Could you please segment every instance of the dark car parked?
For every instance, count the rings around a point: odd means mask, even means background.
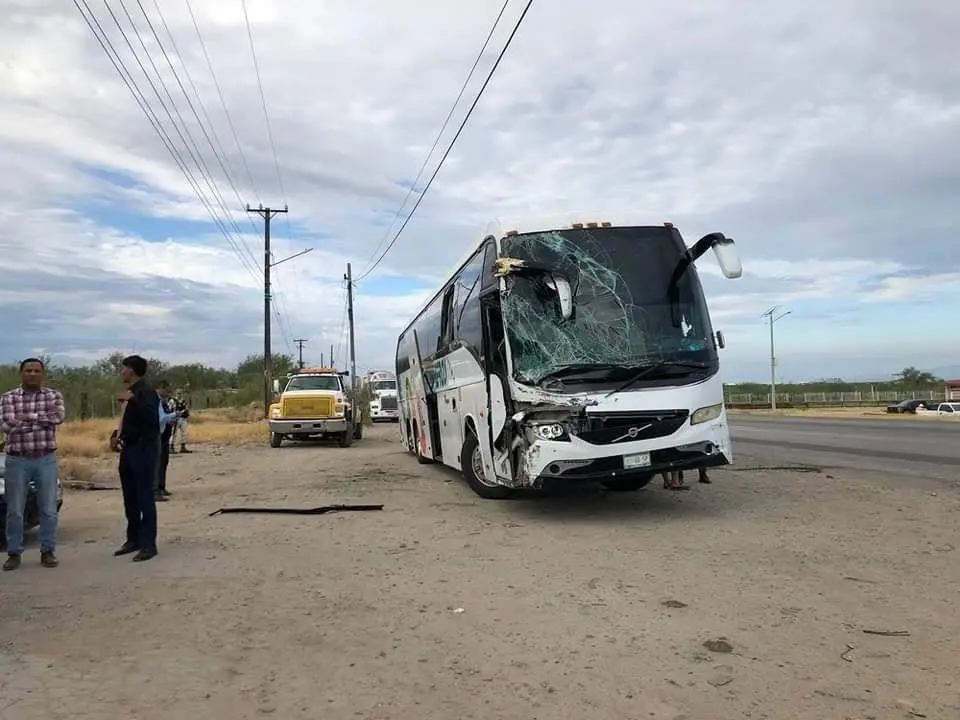
[[[886,413],[897,414],[903,414],[907,413],[912,414],[916,414],[918,407],[928,408],[932,403],[929,401],[912,399],[914,400],[907,400],[894,404],[888,405],[886,409]]]
[[[39,525],[39,508],[37,486],[32,480],[28,487],[27,498],[24,515],[24,530],[33,529]],[[2,453],[4,443],[0,442],[0,549],[5,548],[6,542],[6,512],[7,508],[5,492],[5,464],[6,456]],[[63,501],[58,477],[58,499],[57,506],[59,511]]]

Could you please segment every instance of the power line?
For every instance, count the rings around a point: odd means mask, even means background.
[[[504,1],[466,78],[437,135],[403,201],[397,210],[394,217],[377,246],[371,254],[368,263],[372,261],[387,240],[402,212],[413,193],[438,145],[476,70],[511,0]]]
[[[210,202],[204,195],[192,172],[170,136],[162,126],[158,117],[151,107],[139,85],[125,64],[97,18],[85,0],[73,0],[76,8],[119,76],[179,169],[218,229],[237,254],[245,268],[259,281],[256,274],[244,261],[229,232]]]
[[[460,136],[478,103],[505,55],[528,12],[534,0],[528,0],[504,45],[458,129],[413,207],[391,241],[372,266],[363,273],[356,281],[364,280],[376,268],[393,247],[420,205]]]
[[[264,114],[268,136],[273,156],[278,179],[281,197],[281,201],[286,202],[283,180],[270,120],[258,61],[251,26],[247,9],[246,0],[241,0],[241,4],[243,12],[259,93]]]
[[[190,133],[176,104],[160,73],[123,0],[120,0],[120,5],[131,25],[132,29],[157,77],[159,83],[173,107],[172,113],[136,51],[125,30],[108,2],[104,0],[104,5],[114,22],[130,52],[154,93],[170,123],[183,143],[188,154],[196,165],[200,176],[206,184],[227,220],[238,233],[239,228],[228,210],[221,194],[214,183],[210,172],[194,139]],[[228,242],[243,264],[256,275],[256,265],[250,266],[250,261],[244,256],[236,242],[228,234]],[[181,123],[179,125],[174,117],[174,112]]]
[[[160,40],[141,0],[136,1],[143,15],[182,92],[187,99],[188,105],[215,157],[240,207],[244,204],[234,179],[228,158],[197,87],[159,4],[159,0],[152,0],[153,6],[163,26],[172,48],[179,60],[185,76],[193,91],[206,123],[201,120],[169,56]],[[241,235],[242,246],[256,267],[257,262]],[[246,217],[255,235],[260,232],[248,214]],[[208,125],[210,133],[206,130]]]
[[[247,7],[246,0],[241,0],[241,4],[248,38],[252,60],[267,131],[268,138],[273,158],[279,186],[281,202],[286,203],[285,189],[275,141],[265,95],[260,68]],[[292,241],[292,235],[288,218],[285,214],[283,218],[288,240]],[[282,301],[278,298],[277,314],[281,312]],[[283,321],[278,314],[278,318],[283,331]],[[285,333],[285,340],[289,343],[289,337]]]
[[[227,105],[218,79],[211,60],[197,20],[192,8],[190,0],[185,0],[186,5],[205,59],[208,70],[209,70],[235,144],[245,170],[248,181],[258,201],[262,199],[258,190],[252,174]]]

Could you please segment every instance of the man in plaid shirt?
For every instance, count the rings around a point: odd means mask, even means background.
[[[21,386],[0,396],[0,430],[6,435],[5,452],[5,492],[7,507],[6,523],[7,559],[3,566],[4,571],[16,570],[20,565],[23,543],[23,526],[28,484],[32,480],[36,482],[39,502],[41,562],[44,567],[52,568],[59,564],[55,554],[58,524],[57,451],[56,428],[64,421],[65,409],[62,395],[59,391],[43,386],[45,366],[39,358],[28,358],[20,363]]]

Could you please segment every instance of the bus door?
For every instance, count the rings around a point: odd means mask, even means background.
[[[487,380],[487,422],[486,427],[487,441],[481,444],[482,449],[489,448],[490,457],[484,457],[485,463],[491,462],[498,477],[510,478],[512,475],[509,463],[509,449],[505,444],[504,431],[509,413],[508,402],[509,392],[505,334],[498,291],[486,293],[482,304],[484,344],[485,372]]]
[[[438,341],[437,356],[431,377],[433,384],[437,420],[436,433],[439,438],[439,458],[445,465],[457,469],[461,468],[460,456],[463,439],[463,424],[460,405],[461,395],[460,387],[455,376],[455,367],[453,363],[455,318],[454,299],[458,283],[453,283],[446,291],[443,297],[440,337]]]
[[[440,455],[439,421],[438,416],[437,399],[429,380],[428,376],[430,369],[423,366],[419,338],[414,329],[415,359],[415,366],[413,395],[410,399],[410,407],[413,420],[414,445],[417,449],[418,456],[428,460],[436,460]]]

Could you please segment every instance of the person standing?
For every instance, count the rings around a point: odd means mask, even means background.
[[[21,386],[5,393],[0,399],[0,431],[6,434],[5,453],[6,538],[8,557],[3,566],[4,571],[16,570],[20,565],[23,546],[24,516],[29,483],[33,481],[37,484],[40,522],[41,565],[50,569],[60,564],[55,554],[58,525],[58,481],[56,428],[65,420],[65,408],[62,394],[58,391],[44,386],[45,365],[41,359],[29,358],[20,363]]]
[[[159,421],[160,425],[160,439],[158,473],[155,491],[156,500],[165,502],[171,494],[166,487],[166,478],[170,457],[173,430],[178,418],[178,413],[173,410],[169,387],[169,383],[165,380],[161,380],[158,384],[157,392],[160,399]]]
[[[120,425],[121,450],[119,468],[127,524],[126,541],[113,555],[118,556],[135,553],[133,560],[139,562],[149,560],[157,555],[157,512],[154,489],[159,460],[160,418],[160,399],[156,391],[148,386],[144,379],[148,370],[148,363],[142,356],[130,355],[121,361],[121,377],[128,390],[120,396],[125,402]]]
[[[172,402],[172,408],[178,415],[175,423],[172,428],[171,449],[176,446],[178,440],[180,445],[180,453],[188,453],[193,452],[187,449],[188,435],[189,425],[188,420],[190,413],[188,404],[181,389],[177,389]]]

